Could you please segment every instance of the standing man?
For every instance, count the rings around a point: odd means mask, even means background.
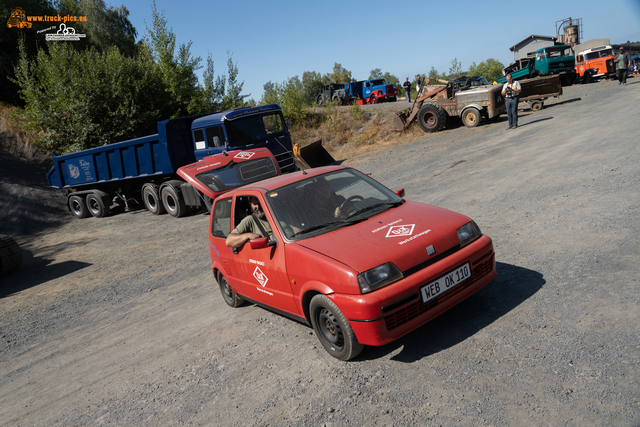
[[[411,102],[410,93],[411,95],[411,84],[408,79],[408,77],[406,77],[406,79],[404,83],[403,82],[403,87],[405,90],[406,96],[409,103]]]
[[[420,90],[421,86],[421,76],[419,73],[417,76],[416,83],[417,95],[415,96],[419,97]]]
[[[501,94],[505,97],[507,111],[509,127],[507,129],[517,128],[517,124],[518,118],[517,112],[519,100],[519,95],[521,91],[521,86],[518,81],[514,81],[510,72],[506,77],[507,81],[503,86]]]
[[[619,47],[619,53],[614,60],[614,63],[617,63],[617,70],[619,82],[619,85],[622,84],[626,85],[627,74],[631,60],[628,52],[625,52],[623,47]]]

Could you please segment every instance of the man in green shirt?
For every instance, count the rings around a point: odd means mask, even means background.
[[[263,237],[267,237],[271,241],[273,237],[272,229],[269,223],[266,219],[266,215],[262,209],[259,200],[255,197],[250,197],[250,203],[253,214],[245,217],[231,233],[227,236],[226,245],[228,247],[238,248],[244,245],[247,241]],[[260,225],[266,234],[268,236],[263,235]]]
[[[631,61],[629,53],[624,51],[624,47],[619,47],[619,54],[614,58],[614,63],[617,63],[617,70],[619,82],[619,85],[622,84],[626,85],[627,74]]]

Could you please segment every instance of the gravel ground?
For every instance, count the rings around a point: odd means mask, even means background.
[[[249,304],[234,310],[225,305],[210,272],[206,234],[208,215],[198,214],[179,219],[136,211],[101,219],[71,220],[44,183],[35,187],[10,173],[23,167],[0,150],[1,232],[13,236],[23,248],[23,268],[0,279],[0,425],[183,425],[265,426],[554,425],[640,425],[640,316],[638,291],[640,151],[638,147],[637,101],[640,97],[640,79],[630,79],[626,88],[610,82],[565,88],[565,94],[535,114],[523,108],[518,129],[506,131],[506,118],[470,130],[453,121],[447,130],[396,146],[386,145],[345,161],[394,189],[405,187],[407,198],[448,208],[471,216],[494,241],[499,277],[474,296],[413,333],[381,348],[368,347],[354,362],[338,362],[325,352],[310,328]],[[366,107],[397,109],[398,104]]]

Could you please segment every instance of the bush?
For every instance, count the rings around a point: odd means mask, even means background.
[[[123,56],[115,47],[100,53],[93,48],[83,52],[79,52],[64,44],[51,44],[48,54],[41,50],[33,60],[28,60],[22,45],[20,49],[20,59],[16,69],[16,82],[20,87],[20,93],[26,104],[24,117],[41,128],[36,141],[44,150],[51,151],[56,150],[59,155],[133,138],[141,134],[156,133],[156,120],[161,119],[163,102],[164,86],[158,69],[150,64]]]

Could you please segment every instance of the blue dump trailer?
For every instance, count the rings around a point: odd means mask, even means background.
[[[75,217],[84,218],[90,215],[100,218],[108,215],[112,206],[119,205],[128,210],[143,204],[151,213],[159,215],[166,212],[175,217],[184,216],[190,209],[207,207],[208,203],[205,196],[177,175],[178,168],[199,161],[208,156],[231,150],[241,150],[251,148],[268,148],[274,156],[282,173],[296,170],[293,157],[291,137],[279,105],[272,104],[266,106],[238,109],[207,115],[185,117],[158,122],[156,134],[60,156],[53,153],[53,166],[47,174],[49,186],[66,191],[67,205]]]

